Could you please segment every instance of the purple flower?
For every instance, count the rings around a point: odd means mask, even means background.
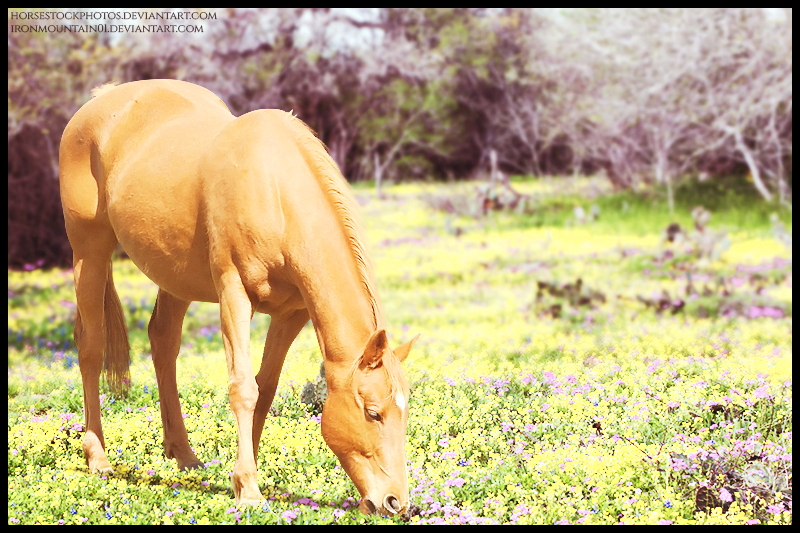
[[[750,318],[766,317],[769,318],[781,318],[784,316],[783,311],[779,308],[768,306],[762,307],[754,306],[750,306],[748,310],[747,316]]]
[[[311,506],[312,510],[316,510],[319,506],[316,502],[309,498],[301,498],[294,502],[294,505],[306,505]]]
[[[785,509],[784,504],[780,503],[776,505],[768,505],[767,508],[767,512],[777,515],[777,514],[781,514]]]
[[[773,396],[767,391],[768,385],[764,385],[754,390],[754,394],[756,398],[770,398]]]
[[[764,307],[762,311],[763,316],[774,318],[781,318],[784,316],[783,312],[780,308],[772,307]]]

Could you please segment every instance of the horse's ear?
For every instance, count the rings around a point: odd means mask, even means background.
[[[409,341],[394,349],[393,351],[395,355],[401,363],[406,359],[409,353],[411,348],[420,336],[418,333],[413,339]]]
[[[365,347],[359,367],[362,369],[368,368],[373,369],[380,365],[384,354],[389,347],[388,339],[385,329],[381,329],[372,334]]]

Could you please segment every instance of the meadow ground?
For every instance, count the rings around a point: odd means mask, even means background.
[[[554,190],[564,182],[531,181],[515,184],[523,192],[538,195],[542,202],[536,214],[491,213],[481,220],[430,209],[442,195],[469,194],[470,186],[389,186],[382,201],[366,188],[358,189],[391,341],[396,345],[422,333],[404,367],[412,389],[407,451],[413,523],[623,524],[792,523],[792,253],[784,231],[769,223],[769,210],[749,196],[679,195],[675,217],[668,214],[662,197],[608,195],[594,181],[570,182],[596,197],[593,201]],[[157,388],[145,331],[157,289],[127,260],[116,260],[115,279],[131,329],[133,389],[125,400],[103,395],[103,422],[113,476],[89,475],[82,456],[82,391],[72,335],[75,306],[71,271],[9,272],[8,461],[8,523],[402,523],[398,518],[364,517],[357,511],[358,493],[320,436],[318,412],[299,400],[303,385],[317,376],[320,356],[312,326],[307,325],[290,350],[259,452],[259,483],[268,502],[260,509],[235,508],[229,481],[236,454],[236,430],[227,400],[227,379],[217,305],[194,303],[185,322],[178,382],[190,441],[207,468],[183,473],[163,453]],[[692,203],[703,202],[712,212],[706,245],[690,234]],[[253,320],[251,343],[254,365],[259,361],[269,317],[258,315]],[[599,219],[580,225],[573,215],[576,203],[600,206]],[[680,244],[665,242],[660,233],[673,219],[688,229]],[[791,230],[791,215],[779,217]]]

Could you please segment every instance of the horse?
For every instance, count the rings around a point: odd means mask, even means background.
[[[191,301],[219,303],[222,335],[229,379],[229,402],[237,426],[238,448],[232,479],[236,504],[258,506],[265,500],[257,485],[257,460],[259,443],[288,348],[310,318],[325,364],[328,393],[321,417],[321,434],[362,496],[359,508],[363,514],[404,514],[409,504],[405,443],[410,391],[401,367],[417,337],[391,350],[369,260],[348,185],[323,143],[299,118],[279,110],[255,110],[236,118],[217,95],[200,86],[178,80],[146,80],[98,87],[66,126],[59,149],[59,183],[66,229],[72,249],[77,311],[74,330],[83,388],[86,426],[82,447],[90,472],[114,472],[105,452],[99,397],[99,380],[102,369],[111,392],[122,393],[130,386],[130,349],[123,309],[114,286],[111,263],[112,253],[119,242],[134,264],[159,287],[148,331],[159,392],[165,454],[182,469],[204,467],[190,447],[178,397],[176,367],[184,316]],[[254,375],[249,346],[249,326],[255,312],[271,314],[260,370]]]

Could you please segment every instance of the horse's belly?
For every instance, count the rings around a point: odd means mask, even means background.
[[[171,248],[167,250],[161,247],[144,245],[140,242],[126,244],[120,239],[121,244],[131,259],[144,274],[160,287],[173,295],[188,301],[200,301],[217,303],[218,299],[208,262],[194,257],[191,250],[187,251]]]
[[[198,203],[195,195],[190,193],[186,184],[144,183],[139,182],[137,187],[126,187],[122,184],[118,184],[108,203],[109,217],[118,240],[131,259],[144,274],[163,289],[184,300],[218,302],[209,264],[208,241],[206,229],[198,221]]]

